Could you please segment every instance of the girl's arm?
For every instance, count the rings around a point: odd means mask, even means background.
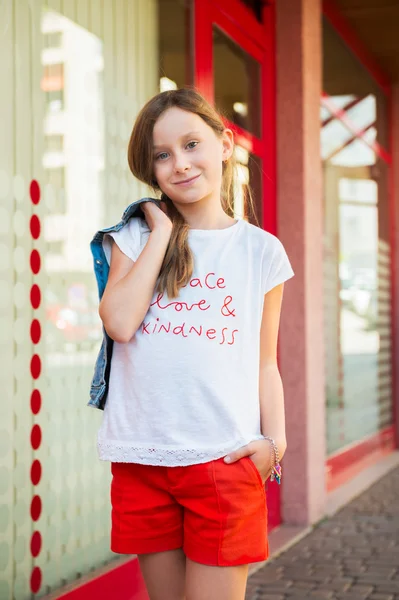
[[[163,261],[171,234],[171,227],[159,227],[151,231],[148,241],[136,261],[130,260],[119,248],[114,241],[112,245],[110,268],[107,284],[99,306],[99,315],[109,336],[116,342],[125,343],[131,339],[144,319],[152,299],[156,283]]]
[[[273,437],[279,450],[280,460],[284,454],[287,446],[285,428],[284,395],[282,382],[277,363],[277,343],[283,293],[284,283],[278,285],[265,294],[260,337],[260,361],[259,384],[260,401],[261,429],[263,435]]]

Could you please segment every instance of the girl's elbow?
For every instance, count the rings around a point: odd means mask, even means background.
[[[131,340],[135,333],[135,331],[130,331],[129,328],[124,325],[118,326],[113,326],[108,323],[103,321],[105,330],[110,338],[115,342],[122,344],[128,343]]]
[[[128,343],[133,337],[135,332],[131,332],[126,326],[114,327],[105,325],[104,323],[104,327],[109,337],[115,342],[122,344]]]
[[[110,315],[108,315],[106,310],[100,304],[99,311],[99,315],[103,323],[104,328],[110,338],[115,342],[123,344],[124,343],[128,343],[136,333],[136,327],[133,328],[128,324],[124,322],[117,322],[114,318],[110,318]]]
[[[129,342],[133,336],[128,336],[121,334],[108,334],[114,342],[116,342],[120,344],[124,344]]]

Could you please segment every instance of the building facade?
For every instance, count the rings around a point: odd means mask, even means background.
[[[276,234],[283,242],[297,274],[285,291],[279,346],[279,361],[285,390],[288,448],[283,464],[283,486],[268,484],[269,528],[315,523],[324,516],[329,492],[398,447],[397,342],[397,247],[399,188],[394,175],[399,156],[394,143],[399,127],[398,65],[394,45],[399,9],[387,1],[336,0],[323,3],[317,0],[47,0],[4,0],[0,4],[0,48],[2,137],[0,147],[0,340],[2,389],[0,451],[0,599],[53,598],[145,598],[136,557],[118,559],[110,552],[109,464],[97,460],[96,437],[102,414],[87,407],[89,385],[101,337],[97,293],[88,242],[98,228],[117,221],[128,203],[149,191],[130,175],[125,155],[133,121],[143,103],[158,91],[193,84],[218,107],[235,134],[238,169],[235,214]],[[246,214],[243,207],[249,184],[255,197],[255,214]]]

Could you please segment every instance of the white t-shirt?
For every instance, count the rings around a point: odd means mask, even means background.
[[[241,219],[230,227],[219,230],[189,230],[189,243],[194,255],[194,271],[188,285],[181,289],[177,300],[155,292],[149,309],[140,327],[128,343],[114,343],[108,394],[101,427],[98,434],[98,450],[100,459],[116,462],[131,462],[152,465],[181,466],[215,460],[254,440],[261,439],[259,389],[260,334],[264,294],[294,275],[288,258],[280,241],[273,235]],[[135,217],[120,232],[110,234],[123,253],[136,261],[150,234],[146,220]],[[107,234],[102,242],[109,263],[112,243]]]

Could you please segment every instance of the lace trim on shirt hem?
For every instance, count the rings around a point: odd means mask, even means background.
[[[215,450],[201,451],[197,449],[177,449],[137,448],[107,443],[99,441],[97,446],[100,460],[115,462],[123,462],[153,465],[172,466],[184,466],[216,460],[250,442],[244,442],[234,446],[230,445]],[[265,438],[261,435],[253,437],[251,441]]]

